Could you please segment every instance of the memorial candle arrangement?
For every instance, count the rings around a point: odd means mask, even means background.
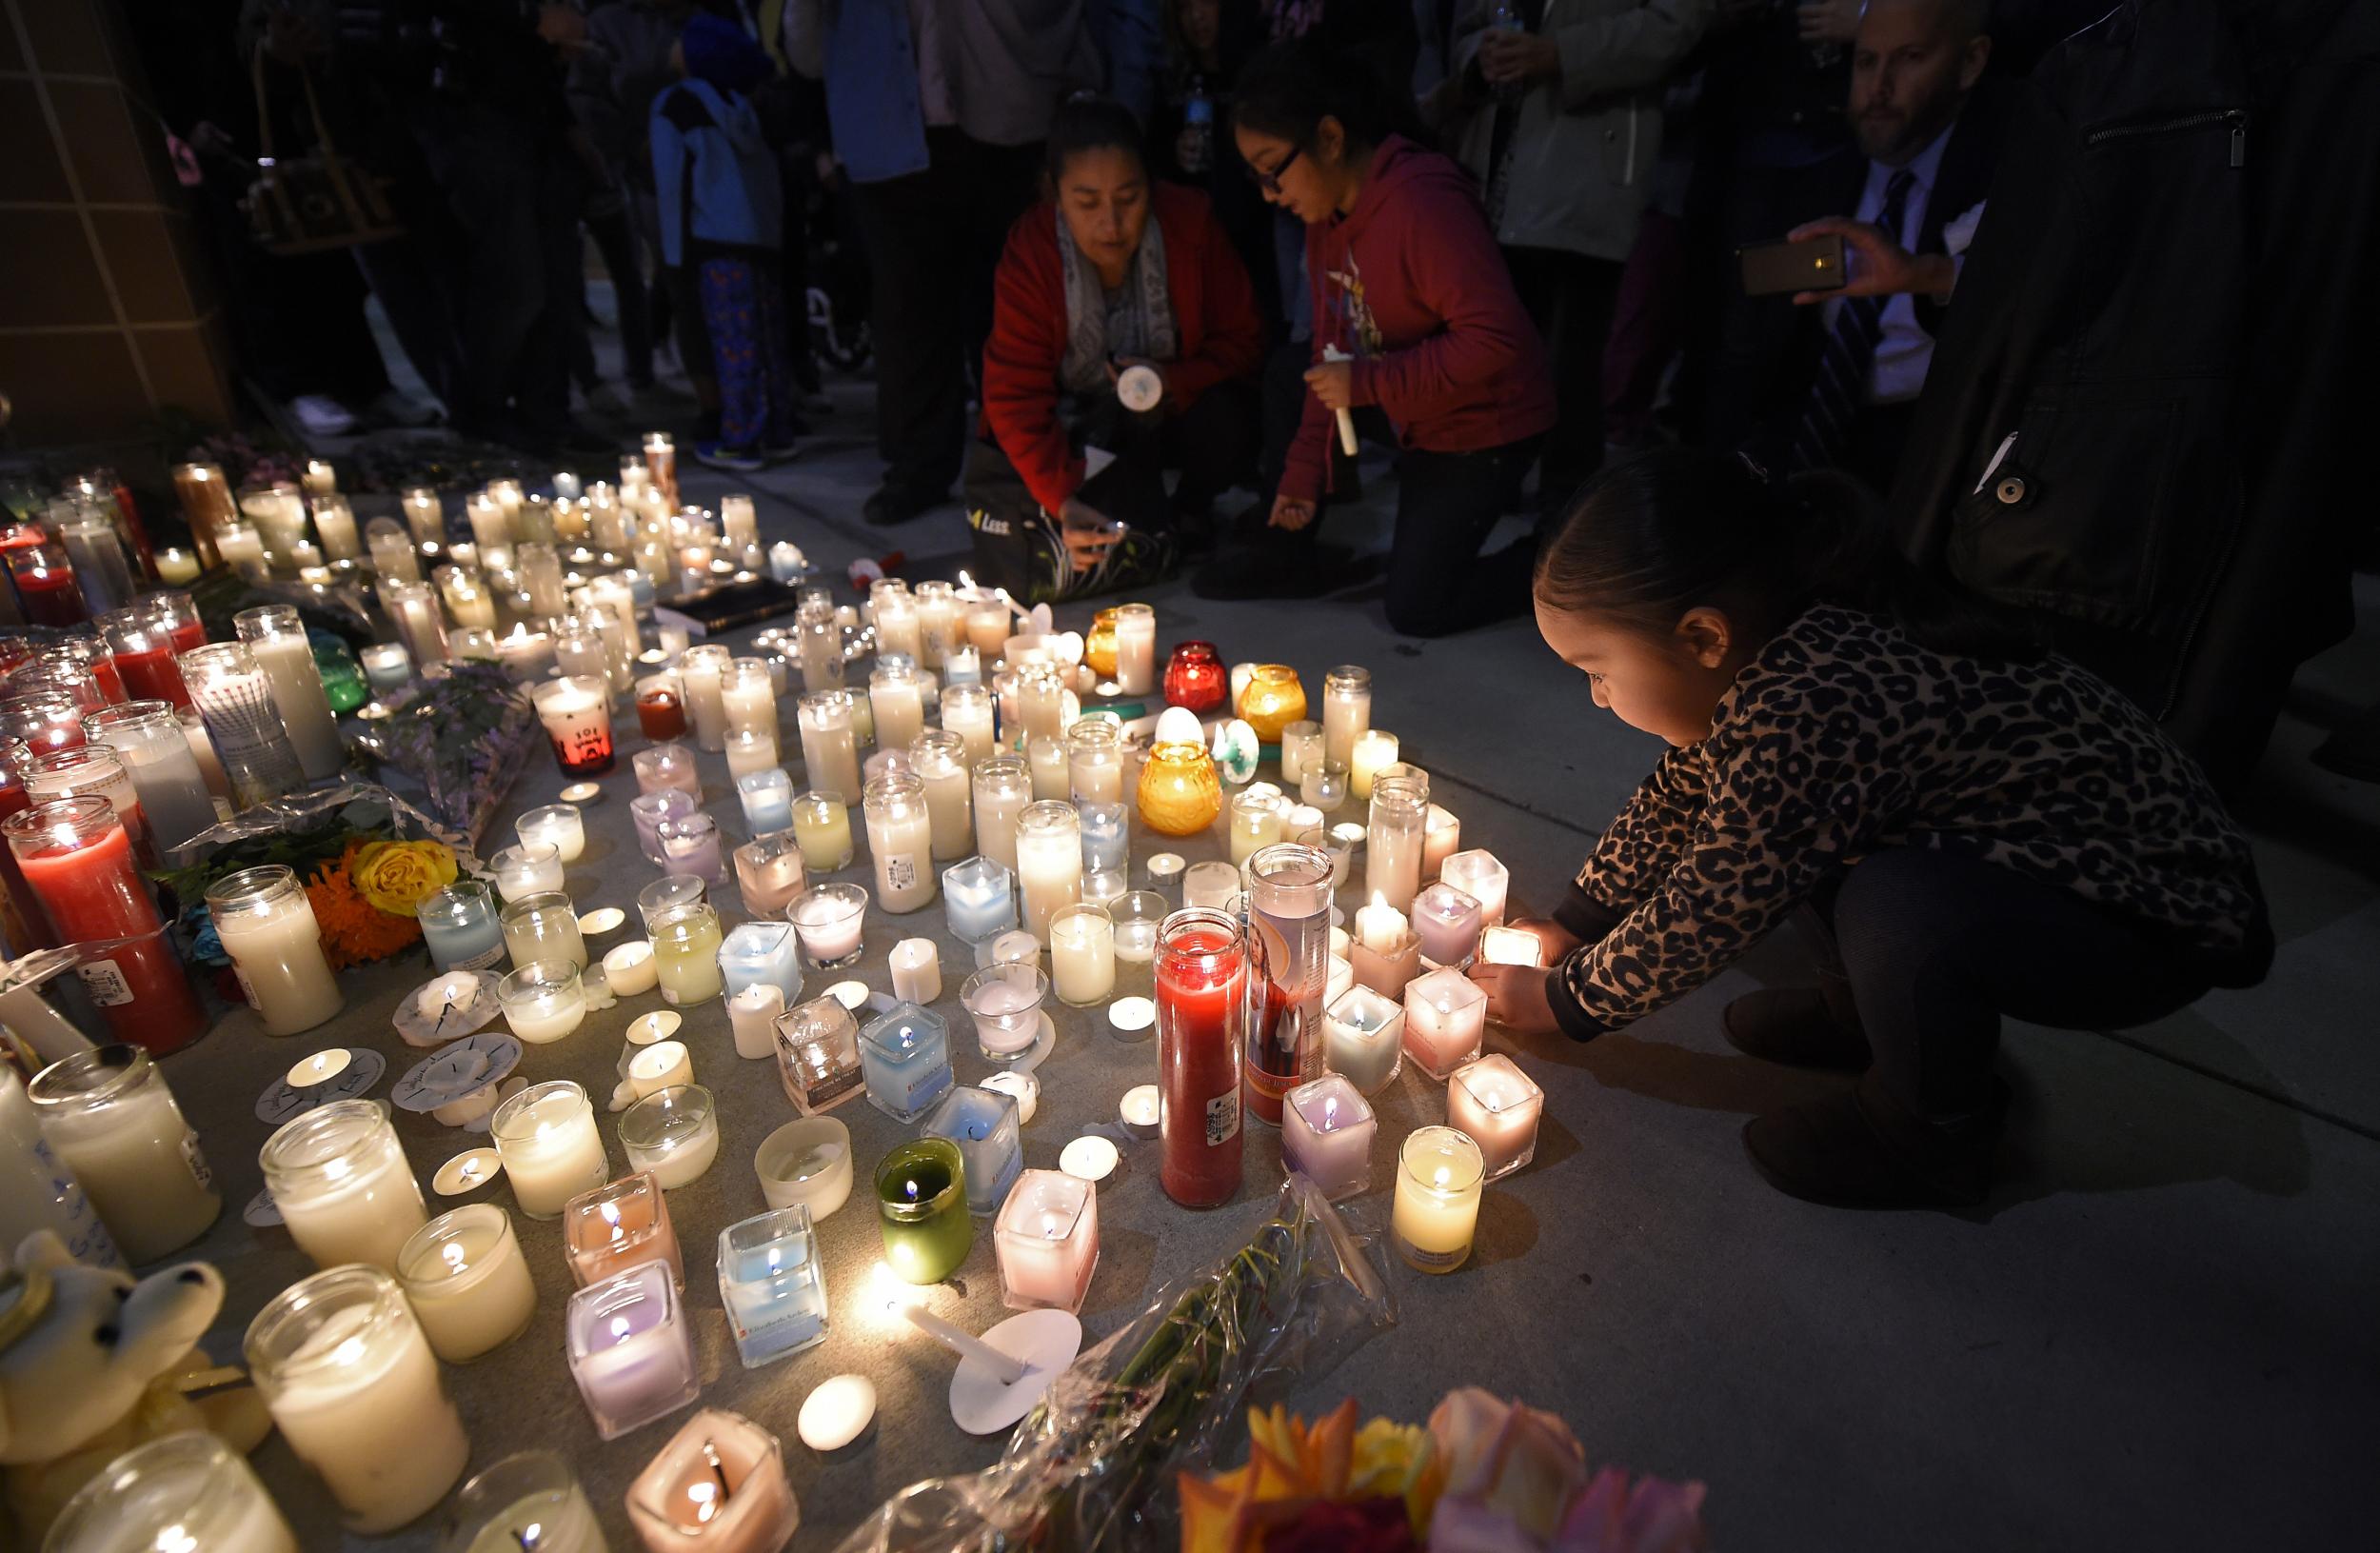
[[[141,1047],[112,1044],[74,1053],[39,1071],[27,1087],[44,1142],[83,1190],[118,1248],[132,1263],[151,1262],[199,1239],[216,1221],[223,1204],[193,1131],[185,1120],[163,1074]]]
[[[1234,1195],[1241,1176],[1240,1072],[1248,965],[1239,921],[1220,912],[1191,908],[1169,917],[1160,930],[1157,958],[1156,996],[1161,1103],[1160,1185],[1172,1200],[1193,1208],[1218,1205]]]
[[[570,1370],[601,1438],[612,1441],[692,1403],[701,1392],[691,1328],[666,1264],[649,1261],[573,1293],[565,1316],[565,1353]]]

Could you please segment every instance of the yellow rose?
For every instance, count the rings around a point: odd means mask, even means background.
[[[350,871],[350,881],[368,903],[384,912],[406,917],[415,917],[419,904],[429,895],[454,882],[459,871],[451,849],[434,841],[414,842],[374,842],[358,848]]]

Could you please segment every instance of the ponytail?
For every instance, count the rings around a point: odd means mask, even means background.
[[[1537,557],[1536,598],[1557,610],[1604,614],[1664,633],[1688,610],[1701,605],[1728,609],[1774,630],[1815,604],[1831,603],[1891,619],[1921,645],[1946,654],[2017,662],[2038,659],[2043,647],[2023,624],[1918,570],[1892,544],[1877,505],[1862,484],[1835,471],[1809,471],[1775,480],[1747,459],[1680,448],[1655,448],[1605,468],[1574,496],[1559,530]]]

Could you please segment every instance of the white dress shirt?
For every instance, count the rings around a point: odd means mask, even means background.
[[[1914,296],[1906,292],[1890,295],[1880,316],[1881,330],[1867,388],[1868,404],[1893,404],[1915,399],[1921,391],[1930,363],[1934,339],[1917,323]],[[1956,126],[1954,122],[1904,167],[1914,177],[1904,202],[1900,231],[1889,234],[1913,252],[1923,227],[1944,149]],[[1903,169],[1871,161],[1864,189],[1854,217],[1863,223],[1875,224],[1882,213],[1888,183]],[[1824,328],[1832,334],[1843,301],[1837,298],[1825,304]]]

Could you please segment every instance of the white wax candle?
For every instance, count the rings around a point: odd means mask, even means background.
[[[784,1011],[784,995],[781,988],[773,983],[755,983],[745,986],[726,1000],[736,1054],[741,1058],[755,1060],[772,1058],[776,1052],[774,1025],[777,1017]]]
[[[440,1386],[435,1360],[418,1324],[410,1318],[377,1328],[372,1308],[359,1305],[332,1312],[290,1358],[288,1377],[268,1392],[268,1405],[286,1443],[320,1476],[339,1503],[347,1528],[369,1535],[394,1530],[428,1511],[461,1474],[470,1451],[458,1413]]]
[[[210,914],[220,940],[268,1035],[295,1034],[327,1022],[342,1010],[345,999],[324,955],[321,935],[308,896],[285,871],[282,888],[261,881],[254,889],[237,890]]]
[[[1387,903],[1381,895],[1375,894],[1371,903],[1359,908],[1356,915],[1356,939],[1366,947],[1382,954],[1394,954],[1401,946],[1409,931],[1407,919],[1404,913]]]
[[[1035,1169],[1023,1171],[1000,1208],[994,1228],[995,1248],[1006,1304],[1014,1308],[1079,1309],[1092,1277],[1099,1253],[1097,1192],[1092,1184],[1062,1172]]]
[[[971,767],[992,756],[996,750],[993,703],[987,691],[981,686],[952,686],[943,690],[941,699],[941,723],[943,730],[960,735],[965,747],[967,761]]]
[[[243,627],[242,637],[270,685],[272,698],[307,780],[318,781],[335,774],[345,767],[345,752],[307,638],[302,629],[270,629],[261,634]]]
[[[631,1088],[639,1098],[650,1095],[663,1088],[693,1085],[695,1080],[689,1049],[681,1042],[669,1040],[655,1043],[637,1052],[630,1062],[626,1078]]]
[[[870,678],[868,697],[876,727],[878,744],[882,748],[907,749],[924,729],[923,710],[918,683],[914,673],[881,670]]]
[[[1480,906],[1475,899],[1440,881],[1420,891],[1414,901],[1413,926],[1419,938],[1422,956],[1438,964],[1449,966],[1459,965],[1471,958],[1478,945],[1481,922]]]
[[[1071,795],[1071,778],[1067,757],[1062,743],[1054,737],[1037,737],[1029,741],[1027,750],[1033,796],[1036,801],[1065,800]]]
[[[974,850],[970,798],[971,771],[959,751],[921,750],[912,759],[912,771],[922,783],[930,825],[931,855],[935,860],[947,862],[970,855]]]
[[[1043,944],[1048,941],[1051,918],[1059,909],[1081,900],[1082,869],[1079,819],[1071,808],[1057,803],[1036,803],[1021,818],[1016,840],[1022,926]]]
[[[1368,801],[1371,796],[1373,781],[1379,767],[1397,763],[1399,745],[1396,735],[1377,729],[1368,729],[1355,739],[1349,766],[1350,773],[1349,784],[1351,795],[1356,799]]]
[[[516,820],[516,832],[524,847],[549,846],[555,849],[559,862],[565,865],[575,862],[583,854],[585,837],[582,811],[574,805],[559,804],[530,810]]]
[[[1155,687],[1156,623],[1153,609],[1140,604],[1119,607],[1116,622],[1116,678],[1120,690],[1125,695],[1145,695]]]
[[[1483,926],[1494,926],[1503,924],[1509,885],[1509,870],[1490,852],[1480,848],[1456,853],[1446,859],[1440,868],[1440,880],[1480,902]]]
[[[520,1335],[534,1315],[536,1300],[534,1282],[505,1210],[493,1205],[477,1204],[451,1210],[418,1230],[402,1251],[396,1272],[429,1344],[440,1359],[455,1364],[476,1359]]]
[[[1535,967],[1542,965],[1543,944],[1536,935],[1524,929],[1505,926],[1492,926],[1481,933],[1479,958],[1487,964]]]
[[[584,1088],[562,1080],[530,1086],[503,1104],[489,1128],[521,1211],[536,1219],[557,1218],[569,1199],[608,1180],[608,1168],[594,1114]]]
[[[1404,989],[1404,1049],[1430,1077],[1441,1080],[1478,1056],[1483,1038],[1486,993],[1459,971],[1443,967],[1411,981]]]
[[[1060,999],[1072,1005],[1081,1006],[1102,1002],[1113,993],[1115,982],[1114,926],[1103,909],[1061,909],[1053,919],[1050,928],[1052,980]]]
[[[32,1088],[43,1141],[77,1181],[125,1257],[134,1263],[149,1262],[190,1243],[207,1230],[220,1213],[221,1201],[194,1133],[183,1117],[160,1071],[135,1058],[145,1076],[123,1072],[107,1079],[105,1067],[76,1075],[75,1082],[100,1085],[51,1101],[52,1075],[38,1075]],[[78,1067],[101,1057],[96,1053],[66,1060]],[[38,1173],[54,1180],[54,1169]]]
[[[727,727],[722,678],[725,666],[733,660],[724,647],[705,646],[688,650],[678,667],[685,697],[686,711],[699,747],[715,751],[723,749]]]
[[[657,983],[657,964],[651,941],[640,939],[616,946],[604,955],[602,964],[607,984],[617,996],[631,996],[652,990]]]
[[[1419,877],[1425,882],[1440,878],[1444,863],[1459,848],[1460,826],[1458,819],[1449,810],[1434,803],[1427,809]]]
[[[424,1198],[387,1118],[370,1102],[340,1102],[292,1120],[268,1140],[262,1158],[266,1182],[293,1241],[322,1268],[360,1262],[389,1270],[406,1241],[428,1219]]]
[[[868,843],[875,869],[878,904],[888,913],[900,914],[917,910],[930,902],[936,894],[938,876],[932,866],[933,836],[931,818],[925,805],[913,797],[887,804],[872,804],[863,810]]]
[[[930,939],[913,938],[897,943],[888,957],[894,995],[897,999],[923,1006],[940,998],[942,987],[937,946]]]
[[[843,692],[823,692],[803,696],[798,706],[796,718],[810,788],[838,793],[846,805],[857,802],[863,789],[849,700]]]

